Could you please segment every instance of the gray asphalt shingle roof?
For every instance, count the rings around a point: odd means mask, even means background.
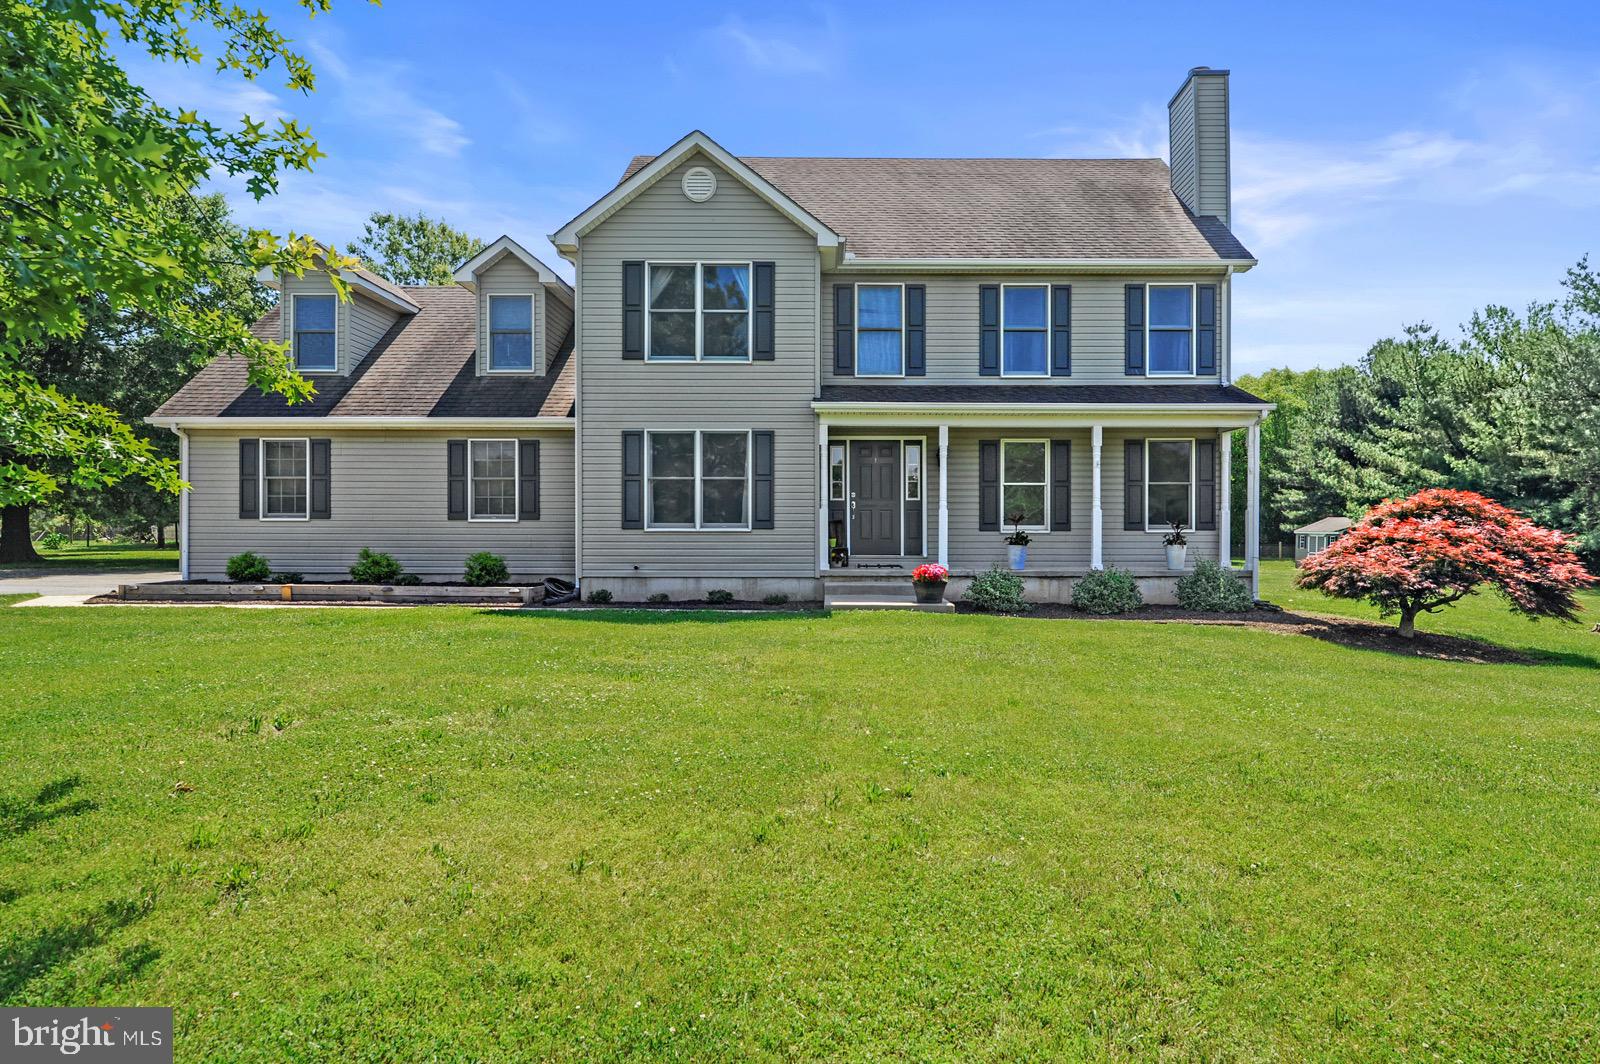
[[[227,354],[212,361],[155,412],[157,417],[305,417],[309,416],[462,417],[571,417],[575,393],[575,369],[570,358],[572,343],[570,334],[555,364],[542,376],[478,376],[475,371],[476,300],[472,292],[457,286],[396,288],[421,309],[418,314],[400,317],[349,376],[315,376],[317,393],[312,400],[291,406],[279,395],[266,395],[248,384],[244,359]],[[279,334],[279,310],[275,307],[251,328],[258,337],[276,340]]]
[[[860,258],[1180,259],[1187,260],[1251,259],[1252,255],[1218,219],[1192,216],[1171,191],[1168,167],[1161,159],[874,158],[740,157],[743,162],[846,239],[846,252]],[[624,180],[653,159],[642,155],[630,161]]]

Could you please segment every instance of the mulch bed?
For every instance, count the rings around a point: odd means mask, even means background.
[[[1215,613],[1187,610],[1177,606],[1150,605],[1129,613],[1110,615],[1089,615],[1062,604],[1038,604],[1023,617],[1085,621],[1134,621],[1250,627],[1285,634],[1303,635],[1355,649],[1374,650],[1404,656],[1477,664],[1540,664],[1541,659],[1490,643],[1461,637],[1418,632],[1410,641],[1398,635],[1396,623],[1294,613],[1273,608],[1261,608],[1239,613]],[[978,613],[966,602],[957,604],[958,613]]]

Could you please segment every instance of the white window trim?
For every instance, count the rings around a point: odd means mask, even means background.
[[[295,371],[303,375],[339,374],[340,359],[340,327],[340,301],[335,293],[294,293],[290,300],[290,328],[289,335],[291,362]],[[334,306],[334,362],[331,367],[317,368],[306,368],[299,365],[297,334],[298,301],[304,298],[321,298],[332,299]]]
[[[753,362],[755,285],[754,262],[734,259],[706,259],[702,260],[649,260],[645,261],[644,292],[644,304],[645,362],[661,364],[695,364],[702,363],[739,365]],[[747,325],[747,340],[746,357],[742,359],[723,356],[706,356],[704,352],[704,314],[725,313],[717,310],[706,311],[703,305],[703,268],[708,265],[721,266],[743,266],[747,271],[750,305],[745,313]],[[652,356],[652,309],[650,295],[652,270],[657,266],[690,266],[695,268],[694,290],[695,298],[693,313],[695,331],[694,358]],[[686,309],[666,312],[687,313]]]
[[[724,524],[706,524],[703,519],[703,483],[702,442],[704,434],[735,435],[739,430],[710,429],[706,430],[664,429],[645,431],[644,446],[644,478],[643,482],[644,530],[648,532],[752,532],[753,490],[753,430],[744,430],[746,442],[744,522],[738,525]],[[651,518],[651,485],[654,478],[652,437],[656,435],[676,435],[689,434],[694,437],[694,471],[693,476],[694,524],[653,524]]]
[[[1196,377],[1197,341],[1197,283],[1150,283],[1145,285],[1145,360],[1146,376],[1153,377],[1189,378]],[[1154,288],[1189,288],[1191,307],[1189,333],[1190,337],[1189,354],[1189,368],[1187,372],[1169,371],[1156,371],[1152,369],[1150,338],[1152,332],[1180,332],[1176,329],[1157,329],[1153,327],[1150,311],[1150,294]]]
[[[1031,485],[1036,482],[1008,482],[1006,478],[1005,452],[1009,444],[1039,443],[1044,445],[1044,523],[1038,526],[1020,525],[1021,530],[1033,534],[1049,534],[1052,499],[1051,438],[1001,438],[1000,443],[999,466],[999,486],[1000,520],[1002,531],[1008,532],[1014,527],[1009,523],[1005,509],[1005,489],[1008,484]]]
[[[830,439],[828,446],[828,466],[827,470],[829,502],[846,502],[848,497],[848,467],[849,453],[847,443]],[[835,448],[840,449],[840,458],[839,467],[841,475],[838,485],[838,495],[833,495],[833,473],[834,469],[833,454]]]
[[[1038,379],[1051,377],[1052,362],[1051,339],[1053,333],[1053,304],[1051,284],[1005,283],[1000,286],[999,311],[999,357],[1001,376],[1024,379]],[[1045,340],[1045,369],[1039,373],[1007,373],[1005,367],[1005,290],[1010,288],[1042,289],[1045,297],[1046,318],[1043,333]],[[1037,331],[1030,328],[1024,328],[1017,331]]]
[[[906,325],[905,284],[893,282],[855,282],[852,294],[855,301],[853,320],[853,344],[855,348],[854,367],[854,376],[868,378],[904,378],[906,374]],[[859,301],[859,294],[862,287],[875,288],[897,288],[900,293],[900,326],[898,331],[900,339],[899,364],[899,371],[895,373],[864,373],[860,371],[860,351],[861,315]],[[885,332],[889,330],[872,329],[876,332]]]
[[[927,460],[926,448],[920,440],[910,438],[901,440],[901,491],[903,503],[924,503]],[[909,448],[914,445],[918,447],[918,472],[917,487],[918,493],[914,498],[910,492],[910,473]]]
[[[1185,442],[1189,444],[1190,459],[1188,484],[1189,488],[1188,510],[1190,520],[1185,526],[1186,531],[1191,532],[1195,531],[1194,522],[1196,511],[1197,442],[1194,437],[1155,437],[1144,439],[1144,497],[1145,533],[1164,534],[1170,531],[1170,526],[1164,524],[1159,527],[1150,527],[1150,490],[1152,485],[1149,456],[1150,445],[1155,442]]]
[[[514,522],[520,520],[520,490],[521,482],[520,455],[521,449],[519,440],[512,438],[498,438],[469,438],[467,442],[467,518],[469,522],[500,523]],[[482,443],[512,443],[513,461],[513,506],[511,515],[477,515],[475,511],[475,476],[473,458],[474,445]]]
[[[486,333],[488,337],[485,354],[484,367],[486,374],[535,375],[541,371],[541,360],[537,335],[538,308],[535,303],[536,293],[510,292],[487,292],[484,309]],[[524,298],[529,301],[530,366],[526,369],[514,368],[495,368],[493,364],[493,339],[494,333],[492,308],[495,299],[511,299]]]
[[[258,511],[258,519],[262,521],[310,521],[311,491],[310,487],[311,473],[310,439],[306,437],[279,437],[267,438],[263,437],[258,440],[258,490],[259,494]],[[269,515],[267,511],[267,478],[265,467],[267,443],[292,443],[297,442],[304,444],[306,462],[305,487],[306,509],[303,515]]]

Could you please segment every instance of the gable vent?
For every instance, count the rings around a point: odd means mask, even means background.
[[[717,183],[715,174],[706,167],[697,166],[691,168],[684,173],[681,184],[683,193],[692,202],[706,202],[716,193]]]

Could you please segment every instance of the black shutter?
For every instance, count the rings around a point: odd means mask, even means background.
[[[906,376],[924,376],[926,372],[925,339],[925,285],[905,285],[905,320]]]
[[[1195,496],[1196,502],[1195,529],[1203,531],[1215,531],[1217,527],[1217,463],[1216,452],[1217,444],[1215,439],[1198,439],[1195,444],[1196,477]]]
[[[331,440],[327,438],[317,438],[309,440],[309,519],[331,519]]]
[[[775,361],[775,264],[771,262],[755,262],[753,266],[753,327],[754,335],[752,359],[756,361]]]
[[[260,440],[255,438],[240,439],[239,495],[239,515],[241,519],[253,519],[259,517],[259,454]]]
[[[468,515],[468,442],[464,439],[452,439],[447,441],[447,516],[449,520],[466,520]]]
[[[774,433],[769,430],[757,430],[752,433],[753,444],[752,467],[753,473],[752,496],[752,528],[757,529],[774,529]]]
[[[853,376],[855,360],[854,339],[854,286],[846,284],[834,285],[834,373],[838,375]]]
[[[1145,369],[1145,286],[1125,285],[1125,376],[1144,376]]]
[[[979,529],[985,531],[998,531],[1000,527],[1000,440],[979,440]]]
[[[1058,285],[1051,288],[1052,309],[1051,358],[1051,376],[1071,376],[1071,285]]]
[[[643,360],[645,356],[644,348],[645,322],[645,264],[641,261],[622,262],[622,359],[627,360]]]
[[[519,453],[519,518],[537,521],[540,517],[540,441],[536,439],[522,439],[518,441]]]
[[[980,285],[980,376],[1000,376],[999,285]]]
[[[644,432],[636,430],[622,432],[621,472],[622,476],[622,528],[627,529],[643,529],[644,522]]]
[[[1196,367],[1196,375],[1215,375],[1217,371],[1216,327],[1217,323],[1217,285],[1198,285],[1197,290]]]
[[[1124,468],[1124,530],[1143,531],[1145,526],[1144,501],[1145,453],[1143,439],[1130,439],[1125,441]]]
[[[1071,446],[1069,440],[1052,440],[1050,444],[1051,450],[1051,503],[1050,526],[1053,531],[1070,531],[1072,506],[1071,493]]]

